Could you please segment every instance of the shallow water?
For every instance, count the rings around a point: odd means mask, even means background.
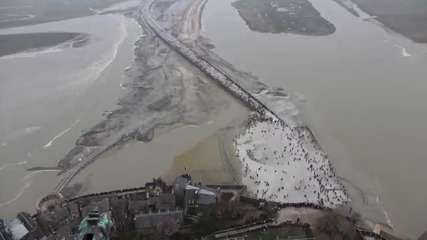
[[[425,94],[427,69],[427,45],[415,44],[400,36],[390,33],[371,23],[363,20],[364,16],[356,18],[331,0],[311,0],[314,6],[325,18],[336,26],[337,30],[334,34],[323,37],[302,36],[289,34],[269,34],[250,31],[228,0],[208,1],[203,13],[203,36],[209,38],[215,46],[214,52],[240,69],[251,72],[259,76],[261,81],[271,86],[282,87],[291,93],[298,92],[306,99],[304,107],[301,111],[305,121],[312,127],[318,140],[333,162],[338,174],[361,187],[367,196],[369,204],[362,210],[363,214],[372,219],[383,222],[389,221],[396,229],[412,237],[418,236],[424,231],[427,220],[426,202],[427,192],[423,190],[423,183],[427,181],[427,175],[423,172],[427,167],[427,152],[423,151],[427,137],[427,128],[423,127],[427,119],[427,94]]]
[[[116,100],[123,90],[120,86],[125,68],[130,65],[133,58],[133,44],[141,34],[140,26],[131,19],[116,15],[97,15],[87,17],[30,26],[1,30],[0,34],[58,31],[82,32],[90,34],[91,39],[87,45],[79,48],[67,48],[57,47],[34,53],[21,53],[0,58],[0,217],[7,219],[14,216],[19,210],[34,211],[34,203],[43,194],[48,193],[59,179],[54,171],[27,172],[25,169],[36,166],[56,166],[58,162],[74,145],[75,141],[82,132],[103,119],[103,111],[116,109]]]
[[[148,182],[153,178],[161,176],[165,176],[169,180],[173,179],[176,175],[184,172],[186,166],[179,165],[182,161],[174,162],[175,158],[178,158],[183,154],[192,149],[205,139],[226,126],[236,119],[247,113],[247,109],[238,102],[226,94],[223,90],[218,88],[219,96],[228,100],[228,105],[224,108],[216,109],[211,113],[211,117],[201,124],[197,125],[189,125],[172,130],[158,135],[151,141],[146,143],[142,142],[131,142],[125,145],[122,149],[107,153],[102,156],[96,161],[85,169],[75,178],[74,182],[78,182],[83,184],[80,194],[113,190],[122,188],[139,187]],[[204,159],[192,159],[203,163],[210,160],[217,161],[221,160],[214,157],[218,155],[218,148],[215,150],[204,152]],[[187,167],[190,172],[198,169],[191,169],[198,164],[191,164]],[[214,171],[223,169],[208,169]],[[222,164],[213,164],[221,166]]]

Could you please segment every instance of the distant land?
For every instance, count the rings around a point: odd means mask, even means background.
[[[2,0],[0,3],[0,29],[30,25],[48,22],[57,21],[73,18],[88,16],[95,13],[94,9],[102,9],[119,2],[123,2],[126,0],[75,0],[71,1],[63,0],[43,0],[39,1],[27,0]]]
[[[232,6],[236,8],[239,14],[243,19],[252,31],[272,33],[291,33],[303,35],[307,35],[322,36],[334,33],[336,29],[334,25],[322,17],[318,11],[313,6],[309,0],[278,0],[274,1],[246,0],[239,0],[232,3]]]
[[[3,56],[21,52],[26,51],[39,51],[43,49],[68,42],[71,47],[78,47],[82,46],[87,42],[89,38],[86,34],[79,33],[57,32],[50,32],[48,33],[38,33],[18,34],[0,35],[0,57]]]
[[[350,0],[354,3],[357,4],[360,9],[375,18],[375,19],[386,27],[418,43],[427,43],[427,0]]]
[[[274,33],[290,33],[304,35],[322,36],[331,34],[335,32],[335,26],[322,17],[320,13],[314,8],[310,1],[306,0],[277,0],[273,1],[261,0],[238,0],[232,2],[232,6],[236,8],[239,14],[252,31]],[[354,5],[355,4],[362,10],[385,27],[414,41],[420,43],[427,43],[427,0],[331,0],[336,2],[356,17],[360,17]]]
[[[113,4],[126,1],[127,0],[75,0],[71,1],[63,0],[43,0],[35,2],[31,0],[2,0],[0,3],[0,29],[4,29],[57,21],[88,16],[95,14],[98,10],[106,8]],[[0,57],[16,53],[32,51],[38,51],[64,43],[70,43],[69,47],[79,47],[87,43],[89,35],[80,33],[58,32],[50,33],[8,34],[0,35]]]

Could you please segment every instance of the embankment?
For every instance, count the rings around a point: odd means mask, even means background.
[[[142,7],[139,14],[140,20],[146,23],[150,28],[154,32],[171,47],[210,77],[231,94],[257,113],[256,121],[266,125],[252,129],[248,128],[248,133],[238,139],[243,139],[248,135],[247,141],[236,144],[236,148],[242,150],[238,157],[243,165],[254,173],[246,175],[247,179],[243,179],[252,191],[256,192],[260,183],[265,183],[268,190],[257,192],[256,197],[266,197],[271,200],[285,201],[283,199],[301,202],[307,202],[324,204],[328,206],[334,206],[345,203],[347,199],[344,188],[337,179],[326,155],[320,149],[315,140],[305,137],[305,131],[297,130],[295,122],[285,116],[280,117],[238,84],[204,58],[182,43],[161,27],[150,15],[150,9],[155,0],[151,0]],[[290,159],[295,170],[288,170],[295,180],[290,184],[281,183],[280,173],[275,174],[274,169],[286,163],[291,164]],[[258,162],[262,159],[252,159],[250,167],[243,159],[250,159],[251,152],[257,152],[245,146],[251,142],[262,142],[262,148],[258,148],[258,155],[266,162]],[[282,192],[281,198],[275,193],[275,189],[284,189],[285,185],[288,189]],[[256,169],[265,171],[267,175],[257,173]],[[271,183],[267,182],[272,175],[276,176]],[[252,134],[258,131],[256,139],[251,138]],[[286,153],[277,156],[282,150]],[[269,184],[273,184],[274,188],[270,189]],[[272,154],[265,154],[271,150]],[[290,168],[283,165],[284,169]],[[258,127],[259,123],[254,124]]]
[[[159,26],[152,18],[150,15],[149,10],[154,1],[152,0],[146,3],[141,10],[139,16],[142,21],[146,22],[151,29],[170,46],[214,80],[221,86],[241,101],[250,108],[258,113],[267,119],[282,121],[285,126],[289,125],[279,118],[275,113],[232,80],[198,54],[183,44],[178,40]]]

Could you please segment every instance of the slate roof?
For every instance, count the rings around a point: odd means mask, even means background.
[[[161,222],[167,220],[172,220],[179,223],[183,223],[183,211],[181,210],[177,210],[173,211],[166,212],[148,213],[144,213],[135,215],[135,229],[154,228]]]

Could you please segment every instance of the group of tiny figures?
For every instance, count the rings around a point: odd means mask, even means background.
[[[289,190],[285,195],[286,182],[293,182],[293,191],[303,191],[305,202],[312,202],[313,198],[317,198],[317,203],[328,206],[337,204],[342,204],[346,202],[346,193],[345,189],[338,181],[335,173],[327,157],[313,141],[311,133],[305,127],[292,128],[282,121],[269,118],[267,119],[259,117],[259,115],[253,115],[248,124],[246,131],[241,135],[252,134],[256,131],[261,131],[262,135],[262,140],[267,138],[272,135],[279,135],[284,144],[270,144],[269,146],[267,141],[264,145],[258,146],[253,145],[242,154],[237,147],[237,158],[240,159],[245,167],[243,173],[244,179],[250,184],[257,186],[256,197],[271,200],[276,200],[285,201],[289,196]],[[297,164],[304,164],[309,174],[305,174],[304,177],[288,174],[288,169],[301,167]],[[267,127],[260,130],[254,126],[262,122],[268,122]],[[275,182],[271,183],[267,178],[260,178],[260,174],[267,174],[270,179],[280,180],[280,183]],[[254,161],[262,165],[255,169],[249,165],[248,161]],[[278,193],[283,192],[283,198],[279,199]],[[259,157],[261,154],[262,158],[258,160],[255,156]],[[242,144],[251,144],[247,141]],[[234,143],[237,145],[237,138]],[[272,190],[271,186],[276,186]],[[262,154],[258,153],[263,150]],[[278,146],[283,149],[278,149]]]

